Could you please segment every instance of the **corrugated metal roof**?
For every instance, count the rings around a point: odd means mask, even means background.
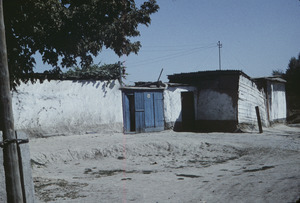
[[[267,80],[277,82],[286,83],[287,81],[279,77],[262,77],[258,78],[251,78],[256,81],[263,80]]]
[[[181,79],[194,78],[194,79],[197,78],[215,76],[232,75],[242,75],[251,80],[251,78],[242,71],[240,70],[216,70],[212,71],[201,71],[195,72],[181,73],[170,75],[168,75],[168,78],[170,82],[174,82],[176,83],[180,82]]]

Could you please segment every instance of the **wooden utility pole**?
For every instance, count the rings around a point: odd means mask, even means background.
[[[22,189],[20,175],[19,165],[18,160],[17,143],[14,129],[14,125],[12,107],[12,102],[10,90],[10,86],[8,66],[6,46],[5,31],[3,12],[3,0],[0,0],[0,107],[2,112],[0,115],[0,125],[2,126],[3,136],[3,152],[6,186],[7,198],[7,202],[12,203],[22,203],[23,201]]]
[[[222,45],[219,40],[217,44],[218,45],[219,51],[219,70],[221,70],[221,51]]]
[[[262,124],[260,115],[259,108],[258,106],[255,107],[257,118],[259,130],[259,133],[263,133]]]

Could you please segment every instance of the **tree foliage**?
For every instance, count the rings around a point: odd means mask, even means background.
[[[300,97],[300,54],[299,52],[298,58],[294,57],[291,57],[287,68],[285,72],[281,70],[273,70],[272,73],[273,76],[278,76],[283,78],[287,81],[286,86],[286,87],[288,94]]]
[[[286,87],[289,101],[289,105],[291,109],[296,109],[300,110],[300,54],[299,52],[298,58],[294,57],[291,58],[287,69],[285,74],[285,78],[287,81]]]
[[[48,63],[56,69],[63,67],[68,67],[77,66],[78,60],[80,65],[83,69],[89,67],[93,62],[92,56],[97,56],[104,48],[112,49],[119,56],[138,52],[141,46],[140,41],[132,42],[132,38],[140,35],[138,28],[139,24],[148,26],[151,22],[150,15],[158,11],[159,8],[155,0],[148,0],[138,7],[134,0],[25,0],[8,0],[4,2],[4,15],[6,31],[8,62],[12,81],[20,82],[27,74],[33,73],[35,63],[34,54],[40,53],[44,63]]]
[[[283,71],[279,69],[275,70],[272,71],[272,76],[273,76],[276,77],[274,76],[279,77],[284,77],[285,74],[284,71]]]
[[[286,84],[286,95],[287,99],[288,115],[288,121],[293,123],[294,122],[300,122],[300,53],[299,53],[297,58],[295,57],[291,57],[287,68],[285,72],[280,70],[273,70],[272,75],[274,76],[281,77],[287,81]]]
[[[285,72],[278,70],[273,70],[273,76],[279,76],[283,78],[287,81],[286,84],[286,94],[287,100],[288,116],[287,121],[293,123],[299,123],[300,121],[300,54],[299,52],[298,58],[294,57],[291,57],[287,68]]]
[[[122,73],[122,77],[125,78],[126,74],[125,73],[125,67],[120,63],[116,63],[114,64],[103,64],[105,65],[94,64],[84,69],[83,69],[79,67],[73,67],[71,68],[65,73],[62,75],[66,78],[70,78],[91,79],[111,80],[115,79],[119,79]]]
[[[300,54],[299,52],[298,58],[294,57],[291,58],[286,71],[286,76],[285,76],[288,82],[287,88],[295,94],[299,95],[300,97]]]

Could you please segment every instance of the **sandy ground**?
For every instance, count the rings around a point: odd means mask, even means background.
[[[160,202],[247,202],[296,202],[300,197],[300,128],[277,125],[276,127],[265,129],[263,134],[247,133],[178,133],[171,131],[155,133],[125,135],[120,133],[92,134],[38,138],[31,139],[30,143],[36,198],[36,202]]]

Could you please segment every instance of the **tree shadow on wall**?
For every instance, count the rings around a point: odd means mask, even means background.
[[[108,87],[111,91],[116,85],[116,81],[115,80],[111,81],[104,81],[88,80],[74,80],[73,83],[77,83],[81,84],[81,87],[89,85],[91,85],[97,89],[101,87],[102,90],[104,94],[104,96],[105,98],[107,93]]]
[[[114,87],[115,87],[116,83],[115,81],[108,81],[107,83],[103,83],[102,86],[102,90],[104,94],[104,97],[106,97],[108,87],[111,91]],[[99,84],[100,86],[100,83]]]

